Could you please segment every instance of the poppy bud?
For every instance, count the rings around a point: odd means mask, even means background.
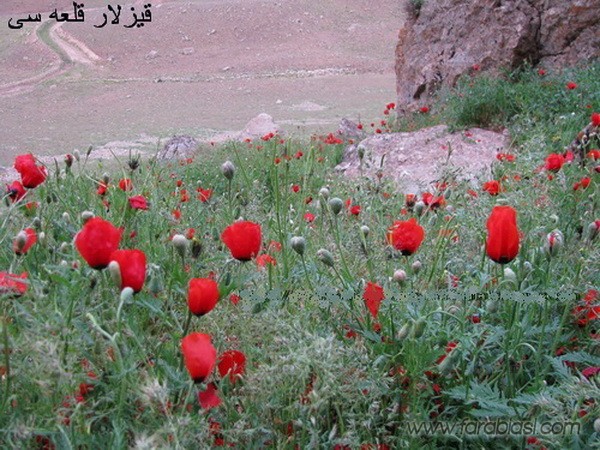
[[[397,270],[396,270],[393,275],[393,280],[398,283],[401,284],[406,280],[407,276],[406,272],[403,270],[399,270],[401,269]]]
[[[365,239],[367,238],[370,232],[370,230],[368,226],[364,225],[360,227],[360,230],[362,234]]]
[[[113,281],[113,283],[117,286],[121,287],[121,275],[120,266],[118,262],[113,260],[109,264],[107,268]]]
[[[188,245],[188,241],[186,237],[185,236],[180,234],[177,234],[173,236],[172,241],[174,247],[179,255],[183,258],[184,258],[187,250]]]
[[[404,324],[397,334],[397,339],[400,340],[404,340],[410,333],[413,324],[412,320]]]
[[[36,216],[32,221],[32,228],[33,228],[38,231],[41,229],[41,222],[40,218]]]
[[[340,213],[343,207],[343,202],[340,198],[334,197],[329,200],[329,206],[334,215],[336,215]]]
[[[532,271],[533,270],[533,266],[530,261],[525,261],[523,265],[524,270],[528,273]]]
[[[149,281],[148,286],[149,290],[153,295],[157,295],[163,291],[163,282],[160,270],[160,266],[153,264],[149,264],[148,267]]]
[[[555,214],[553,214],[549,216],[550,221],[555,224],[558,224],[559,220],[559,217]]]
[[[517,286],[517,277],[515,272],[511,269],[507,267],[505,267],[503,272],[504,276],[504,280],[508,282],[513,284],[516,288]]]
[[[120,297],[120,301],[124,303],[130,301],[134,300],[133,299],[134,290],[130,287],[125,287],[121,292]]]
[[[422,201],[417,201],[414,206],[414,210],[417,215],[420,216],[422,215],[425,209],[426,204]]]
[[[46,236],[44,232],[40,232],[38,235],[38,240],[39,244],[43,246],[44,245],[46,244]]]
[[[105,172],[102,176],[102,182],[106,185],[108,185],[110,178],[109,174]]]
[[[322,248],[317,251],[317,258],[324,264],[330,267],[334,267],[334,262],[332,254],[327,250]]]
[[[69,244],[66,242],[62,242],[59,248],[59,252],[61,253],[65,253],[65,252],[69,251]]]
[[[329,198],[330,194],[330,190],[326,187],[322,187],[319,192],[319,195],[325,199],[326,200]]]
[[[544,250],[547,256],[556,256],[562,247],[564,242],[564,237],[563,233],[559,230],[555,229],[546,236],[546,241],[544,245]]]
[[[85,211],[81,213],[82,222],[85,224],[87,221],[94,217],[94,213],[90,211]]]
[[[235,168],[234,164],[230,161],[228,159],[221,167],[221,169],[223,174],[228,180],[232,180],[234,176],[235,172]]]
[[[70,222],[70,216],[68,212],[64,212],[62,215],[62,217],[63,221],[68,222],[66,223]]]
[[[76,161],[79,162],[80,160],[80,151],[77,149],[76,148],[73,152],[73,156]]]
[[[587,232],[586,239],[590,241],[590,242],[594,240],[594,239],[598,234],[600,227],[600,221],[596,219],[596,221],[590,223],[587,228]]]
[[[415,323],[413,328],[412,331],[411,337],[415,339],[416,339],[422,336],[424,332],[426,324],[426,322],[424,318],[419,318]]]
[[[418,273],[421,269],[422,267],[422,263],[418,260],[417,260],[412,263],[411,268],[414,274]]]
[[[600,434],[600,418],[598,418],[594,421],[593,428],[594,428],[595,432]]]
[[[22,251],[26,244],[27,240],[27,236],[26,232],[22,230],[22,231],[19,232],[15,238],[13,245],[13,249],[17,254],[21,254]]]
[[[295,236],[291,238],[290,244],[293,250],[297,252],[300,256],[304,254],[306,242],[304,237],[300,236]]]

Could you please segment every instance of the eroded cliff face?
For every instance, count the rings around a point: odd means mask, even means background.
[[[546,68],[570,66],[600,57],[600,0],[423,0],[420,10],[409,19],[399,33],[399,39],[396,51],[396,65],[398,105],[406,111],[427,102],[429,96],[443,86],[455,84],[459,76],[477,71],[496,71],[501,68],[515,68],[526,62]]]

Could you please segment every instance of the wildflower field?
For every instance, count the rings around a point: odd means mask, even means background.
[[[380,117],[358,125],[372,134],[414,129],[442,122],[459,130],[474,126],[508,128],[514,145],[498,154],[490,176],[465,182],[443,177],[426,192],[406,192],[383,177],[344,179],[333,171],[347,142],[335,133],[303,139],[269,134],[255,141],[204,148],[190,160],[163,162],[132,157],[101,167],[79,152],[58,156],[55,165],[46,167],[24,149],[14,162],[20,178],[8,183],[2,193],[0,242],[0,448],[41,449],[172,448],[314,448],[339,449],[438,448],[599,448],[600,433],[600,355],[598,349],[600,309],[600,201],[600,65],[559,73],[527,70],[491,79],[477,73],[414,114],[394,121],[395,104],[388,104]]]

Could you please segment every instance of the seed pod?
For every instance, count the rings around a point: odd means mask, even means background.
[[[295,236],[291,238],[290,244],[293,250],[297,252],[300,256],[304,254],[306,242],[304,237],[300,236]]]
[[[319,192],[319,195],[325,199],[325,200],[329,199],[330,194],[330,190],[326,187],[322,187]]]
[[[343,207],[343,202],[340,198],[334,197],[329,200],[329,206],[334,215],[336,215],[340,213]]]

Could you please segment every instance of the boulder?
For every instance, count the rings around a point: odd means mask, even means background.
[[[174,136],[167,141],[160,152],[158,153],[157,158],[159,160],[184,159],[191,157],[194,155],[198,148],[199,142],[193,137],[185,135],[178,136]]]
[[[382,176],[393,181],[406,193],[418,193],[429,189],[429,185],[444,178],[449,175],[458,180],[474,180],[478,177],[487,182],[491,176],[490,168],[498,153],[508,147],[508,134],[475,128],[461,132],[450,133],[446,125],[440,125],[413,132],[375,134],[354,145],[349,146],[345,149],[342,161],[335,170],[351,177],[366,176],[373,179]],[[359,156],[360,152],[364,155],[362,165]]]

